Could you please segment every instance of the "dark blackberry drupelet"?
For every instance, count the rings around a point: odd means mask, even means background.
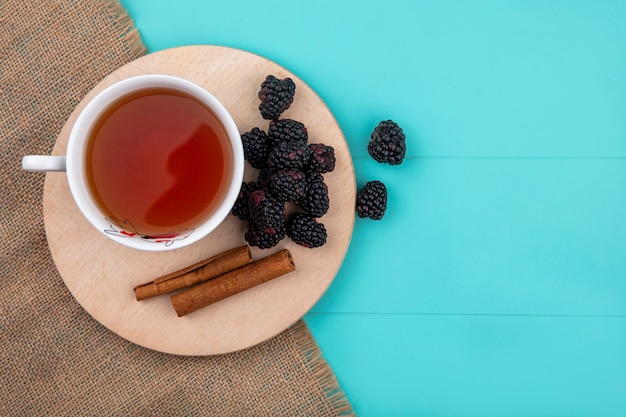
[[[272,234],[284,229],[285,225],[285,219],[286,211],[284,202],[278,200],[264,190],[256,190],[251,193],[249,197],[249,203],[250,219],[258,226],[261,231]]]
[[[307,181],[304,172],[298,169],[290,168],[292,169],[283,169],[272,173],[268,180],[268,190],[281,201],[298,201],[306,196]]]
[[[319,247],[325,244],[327,240],[327,232],[325,226],[309,215],[302,213],[296,213],[292,219],[288,223],[286,233],[296,244],[309,248],[314,248]]]
[[[282,119],[278,120],[274,120],[270,122],[267,135],[270,139],[271,145],[274,146],[282,141],[293,140],[297,140],[306,143],[308,140],[308,133],[304,124],[298,121],[290,119]]]
[[[263,118],[267,120],[273,120],[278,119],[283,112],[292,104],[295,94],[295,83],[289,78],[279,79],[272,75],[268,75],[261,85],[258,96],[261,101],[259,105],[259,109]]]
[[[368,146],[368,153],[378,162],[393,165],[401,164],[405,156],[406,148],[405,136],[399,125],[391,120],[379,122],[379,124],[372,133]]]
[[[247,183],[243,182],[238,196],[235,202],[231,211],[232,214],[242,220],[250,220],[249,199],[250,194],[258,189],[256,182],[251,182]]]
[[[316,172],[309,172],[307,175],[307,189],[305,197],[298,201],[297,204],[308,214],[316,218],[321,217],[329,211],[329,201],[328,188],[324,181],[323,176]]]
[[[273,170],[268,167],[259,170],[256,183],[257,183],[257,188],[260,189],[266,189],[268,188],[269,178],[270,176],[273,172]]]
[[[334,150],[332,146],[325,145],[321,143],[317,143],[308,145],[311,154],[309,160],[308,169],[320,173],[327,173],[334,170],[336,161]]]
[[[368,217],[374,220],[380,220],[384,216],[387,206],[387,199],[388,195],[386,187],[381,181],[369,181],[357,195],[356,204],[356,210],[359,217],[364,218]]]
[[[261,230],[254,222],[250,221],[247,226],[247,230],[244,236],[244,238],[249,245],[252,246],[258,247],[261,249],[268,249],[273,247],[277,245],[285,236],[285,228],[279,230],[272,234]]]
[[[267,161],[268,166],[274,170],[289,168],[295,168],[302,169],[309,161],[311,152],[309,148],[303,141],[284,140],[277,143],[270,152]]]
[[[257,127],[241,135],[241,137],[245,158],[252,167],[260,169],[266,167],[268,156],[271,150],[270,141],[266,133]]]

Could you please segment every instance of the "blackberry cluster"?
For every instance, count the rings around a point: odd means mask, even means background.
[[[359,217],[364,218],[368,217],[374,220],[379,220],[383,218],[387,207],[387,190],[385,185],[379,181],[371,181],[366,183],[362,190],[358,193],[356,203],[356,210]]]
[[[401,127],[395,122],[391,120],[384,120],[379,123],[372,132],[367,146],[368,152],[373,159],[381,163],[386,163],[390,165],[398,165],[402,163],[406,153],[406,141],[404,133]],[[386,212],[388,195],[386,185],[379,181],[369,181],[361,190],[357,195],[356,206],[356,210],[359,217],[380,220]]]
[[[307,189],[307,179],[305,173],[298,169],[291,168],[289,169],[283,169],[273,172],[268,179],[268,188],[279,200],[287,202],[295,202],[305,197]]]
[[[333,146],[328,146],[321,143],[309,144],[310,155],[308,169],[320,173],[326,173],[334,171],[336,160]]]
[[[309,172],[307,178],[306,195],[296,203],[302,208],[305,213],[317,218],[322,217],[329,209],[329,203],[328,188],[324,181],[322,175],[316,172]]]
[[[268,156],[271,150],[269,139],[266,133],[257,127],[255,127],[250,131],[243,134],[241,136],[245,159],[255,168],[261,169],[267,166]]]
[[[312,153],[306,143],[299,141],[286,140],[277,143],[270,152],[266,164],[273,169],[297,168],[302,169],[307,163],[308,165]]]
[[[261,101],[259,108],[262,117],[267,120],[277,120],[283,112],[292,104],[295,94],[295,83],[289,78],[279,79],[272,75],[268,75],[262,84],[258,96]]]
[[[298,121],[290,119],[281,119],[279,120],[274,120],[270,122],[268,130],[268,136],[271,142],[272,146],[274,146],[278,143],[284,141],[301,141],[307,144],[308,138],[308,132],[304,124]]]
[[[405,136],[402,130],[398,124],[390,120],[386,120],[379,123],[372,133],[368,146],[368,153],[378,162],[383,163],[387,163],[391,165],[397,165],[401,164],[405,156],[406,150]]]
[[[273,247],[277,245],[285,236],[285,229],[278,230],[277,232],[273,234],[263,231],[253,222],[248,222],[247,230],[244,236],[249,245],[257,247],[261,249],[268,249]]]
[[[324,245],[327,239],[327,232],[324,225],[311,216],[303,213],[296,213],[287,226],[286,233],[295,243],[308,248],[315,248]]]
[[[327,237],[326,228],[318,219],[328,212],[330,205],[328,189],[322,174],[333,171],[336,163],[334,148],[320,143],[308,144],[308,130],[302,122],[291,119],[278,119],[282,113],[293,101],[295,86],[290,79],[281,80],[269,75],[262,84],[259,94],[261,116],[269,121],[267,132],[256,126],[241,136],[245,157],[251,167],[258,169],[257,180],[243,183],[238,197],[232,210],[233,215],[248,223],[244,237],[248,244],[263,249],[272,248],[288,235],[298,245],[313,248],[325,244]],[[295,210],[288,210],[288,205],[292,205]]]
[[[257,225],[260,230],[269,234],[275,234],[285,228],[285,219],[286,213],[285,204],[274,197],[264,190],[256,190],[249,195],[249,204],[250,220]]]

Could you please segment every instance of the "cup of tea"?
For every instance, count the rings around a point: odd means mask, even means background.
[[[184,247],[205,237],[227,217],[238,195],[243,177],[244,157],[239,131],[227,109],[206,89],[188,80],[170,75],[148,74],[125,79],[106,88],[89,101],[78,116],[69,136],[66,156],[28,155],[22,159],[22,168],[29,171],[65,171],[72,196],[84,217],[100,232],[117,243],[139,250],[160,251]]]

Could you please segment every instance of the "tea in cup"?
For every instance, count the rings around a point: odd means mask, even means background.
[[[80,113],[70,133],[65,157],[31,155],[23,157],[22,168],[33,171],[65,171],[73,198],[83,214],[96,229],[118,243],[137,249],[156,251],[180,248],[202,239],[218,226],[228,215],[238,195],[243,177],[244,163],[242,144],[237,126],[225,107],[205,89],[185,79],[168,75],[150,74],[129,78],[112,85],[95,96]]]

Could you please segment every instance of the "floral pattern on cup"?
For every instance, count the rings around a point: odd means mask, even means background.
[[[123,237],[141,239],[142,241],[151,242],[157,244],[164,244],[164,246],[168,247],[174,244],[174,242],[183,240],[190,236],[194,229],[186,229],[179,232],[174,232],[152,235],[148,235],[138,232],[131,222],[127,220],[121,222],[111,218],[104,218],[110,226],[110,229],[105,229],[104,232],[108,234]]]

